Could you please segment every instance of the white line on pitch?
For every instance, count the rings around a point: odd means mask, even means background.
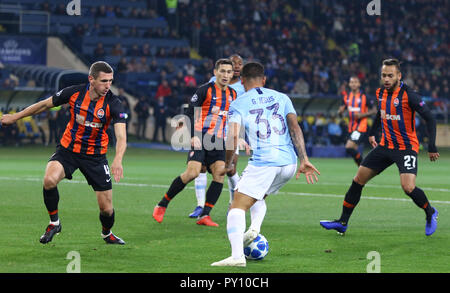
[[[280,191],[279,194],[302,196],[324,197],[333,198],[342,198],[345,196],[342,194],[312,193],[294,192]],[[169,188],[169,185],[157,184],[133,183],[123,182],[115,183],[115,185],[124,186],[142,187],[159,188],[165,189]],[[395,201],[403,201],[408,202],[412,200],[408,198],[399,198],[381,197],[367,196],[363,196],[364,199],[380,200]],[[0,180],[14,180],[18,181],[20,180],[36,182],[42,181],[42,178],[30,177],[25,177],[21,178],[13,177],[0,177]],[[73,179],[71,180],[65,180],[61,183],[70,183],[75,184],[86,183],[86,181]],[[446,204],[450,204],[450,201],[430,200],[430,202],[437,203]],[[184,188],[191,189],[196,189],[192,186],[187,186]]]

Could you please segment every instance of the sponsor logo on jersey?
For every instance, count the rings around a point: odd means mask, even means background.
[[[353,112],[360,112],[361,110],[361,108],[360,107],[356,107],[348,106],[348,111]]]
[[[397,121],[401,120],[401,119],[400,115],[398,115],[386,114],[385,111],[381,110],[380,112],[382,120],[383,119]]]
[[[95,122],[89,121],[85,121],[85,117],[82,116],[78,114],[76,116],[76,122],[79,124],[89,127],[98,128],[102,128],[104,124]]]

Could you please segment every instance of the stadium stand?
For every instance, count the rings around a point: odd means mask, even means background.
[[[87,64],[100,58],[112,64],[116,70],[116,84],[136,97],[146,96],[151,105],[154,101],[156,93],[163,80],[167,80],[172,90],[171,108],[173,113],[177,113],[195,89],[185,81],[191,77],[197,85],[207,81],[211,76],[213,60],[239,52],[246,60],[260,60],[267,68],[268,86],[290,94],[301,118],[299,122],[309,126],[315,135],[322,124],[328,125],[335,117],[331,115],[337,107],[350,75],[355,74],[362,80],[363,90],[372,98],[379,81],[378,75],[380,59],[394,57],[403,61],[404,80],[411,86],[419,91],[430,105],[439,121],[448,123],[449,92],[448,21],[443,12],[450,6],[447,0],[436,0],[436,5],[444,8],[437,10],[426,4],[427,0],[384,2],[383,10],[391,21],[381,22],[379,17],[366,15],[365,3],[358,1],[258,1],[226,0],[219,3],[209,0],[179,1],[175,22],[170,20],[164,1],[128,1],[110,0],[107,5],[101,0],[84,1],[81,9],[82,19],[67,15],[65,8],[66,1],[18,0],[3,0],[1,5],[9,5],[27,12],[20,29],[23,34],[57,35]],[[7,77],[8,72],[20,77],[20,81],[32,79],[46,89],[54,87],[58,69],[28,69],[16,67],[7,67],[0,77],[1,82],[12,83]],[[195,69],[194,75],[189,76],[185,66],[190,63]],[[319,141],[313,143],[330,144],[331,140]],[[423,11],[419,16],[407,11]],[[336,123],[340,125],[346,122],[336,118]],[[398,17],[391,12],[400,13]]]

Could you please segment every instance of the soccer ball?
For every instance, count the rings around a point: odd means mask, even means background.
[[[267,255],[269,250],[269,246],[268,242],[264,236],[260,234],[258,234],[258,235],[248,246],[244,247],[244,253],[247,259],[252,260],[261,260]]]

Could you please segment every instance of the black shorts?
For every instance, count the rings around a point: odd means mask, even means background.
[[[364,142],[367,136],[367,133],[365,132],[360,132],[355,130],[355,131],[348,133],[348,135],[347,139],[350,140],[356,144],[358,144],[358,145]]]
[[[380,173],[384,170],[391,165],[395,163],[397,166],[400,174],[405,173],[411,173],[417,175],[418,165],[417,157],[417,153],[413,150],[403,150],[389,149],[382,146],[378,146],[370,151],[364,159],[361,164],[363,166],[371,169],[376,171]]]
[[[225,148],[225,144],[223,139],[215,140],[217,139],[212,138],[212,140],[207,140],[212,142],[215,145],[212,145],[208,148],[202,145],[202,149],[198,150],[191,149],[188,154],[187,162],[191,161],[195,161],[200,162],[207,167],[208,171],[210,172],[209,166],[218,161],[225,161],[225,157],[226,153]]]
[[[56,151],[48,161],[57,161],[61,163],[64,169],[65,177],[70,180],[72,179],[72,175],[78,168],[82,172],[88,183],[96,191],[104,191],[112,189],[112,185],[110,173],[107,159],[105,155],[88,155],[75,153],[68,150],[61,146],[57,146]]]

